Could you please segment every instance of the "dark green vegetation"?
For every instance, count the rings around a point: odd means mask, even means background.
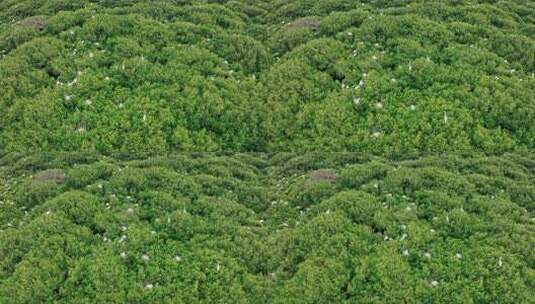
[[[0,303],[278,303],[535,303],[535,2],[527,0],[156,0],[0,0]]]
[[[394,303],[533,303],[535,287],[535,156],[531,154],[494,157],[467,155],[390,160],[353,154],[264,155],[238,154],[232,156],[211,154],[176,155],[167,157],[129,156],[104,157],[78,154],[47,156],[6,155],[0,161],[0,303]]]
[[[2,0],[0,6],[0,149],[11,151],[221,151],[357,151],[380,153],[423,151],[521,151],[535,148],[535,3],[527,0],[491,1],[446,0],[434,1],[329,0],[217,1],[171,0],[167,1]]]

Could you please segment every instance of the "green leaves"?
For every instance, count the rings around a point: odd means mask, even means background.
[[[534,296],[533,213],[535,209],[534,156],[526,152],[535,147],[534,9],[520,0],[490,4],[483,1],[355,1],[351,0],[235,1],[162,0],[158,1],[0,0],[0,289],[0,303],[367,303],[529,302]],[[503,152],[525,153],[490,157]],[[5,154],[17,151],[37,154]],[[267,154],[235,154],[241,151]]]
[[[534,129],[525,122],[533,120],[532,87],[533,40],[523,29],[529,26],[528,7],[476,5],[433,3],[426,4],[378,3],[365,4],[336,0],[318,4],[306,1],[262,3],[250,6],[234,2],[213,4],[160,1],[149,6],[141,2],[86,5],[82,2],[11,6],[6,2],[3,17],[17,21],[0,29],[0,83],[3,89],[0,106],[5,114],[1,119],[0,147],[11,150],[78,150],[109,152],[116,151],[355,151],[391,154],[420,151],[521,151],[533,147]]]
[[[452,298],[467,301],[527,301],[530,297],[530,264],[534,256],[528,249],[534,238],[532,230],[533,158],[531,154],[484,158],[474,154],[413,158],[397,161],[345,153],[263,155],[259,154],[225,155],[195,153],[171,156],[118,155],[114,157],[60,154],[38,157],[9,155],[0,160],[0,177],[4,182],[0,197],[0,297],[5,303],[30,303],[34,298],[44,302],[91,302],[95,299],[116,303],[135,301],[148,303],[173,302],[227,302],[310,303],[370,301],[447,301]]]

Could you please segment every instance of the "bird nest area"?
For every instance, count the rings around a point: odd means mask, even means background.
[[[350,153],[282,154],[228,154],[122,155],[74,154],[46,155],[6,154],[0,161],[0,303],[80,303],[88,300],[97,303],[214,303],[351,303],[378,299],[390,302],[464,301],[528,303],[532,297],[532,287],[534,230],[535,158],[533,154],[514,154],[496,157],[479,155],[413,156],[395,160]]]
[[[321,304],[326,303],[535,303],[535,2],[523,0],[361,0],[0,0],[0,304],[181,303]]]
[[[0,2],[0,151],[98,151],[104,153],[119,151],[181,152],[185,151],[282,152],[337,152],[344,151],[381,154],[430,151],[439,152],[477,151],[488,153],[519,152],[535,149],[535,73],[534,6],[528,1],[499,1],[493,5],[485,1],[298,1],[143,1],[22,0]]]

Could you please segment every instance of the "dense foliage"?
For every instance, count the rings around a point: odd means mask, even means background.
[[[526,0],[121,0],[0,0],[0,303],[535,303],[535,2]]]
[[[78,153],[55,155],[5,155],[0,162],[0,303],[23,303],[527,303],[534,300],[535,283],[535,158],[532,154],[489,157],[474,155],[458,155],[390,160],[354,154],[270,154],[199,154],[167,156],[119,155],[108,157]]]
[[[535,148],[535,5],[532,1],[452,0],[442,1],[322,0],[223,1],[181,0],[154,1],[122,0],[1,0],[0,10],[0,149],[11,151],[222,151],[361,151],[379,153],[426,151],[521,151]]]

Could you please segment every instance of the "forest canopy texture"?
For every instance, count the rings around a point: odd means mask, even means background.
[[[390,160],[374,157],[343,153],[252,155],[182,154],[168,157],[132,156],[105,157],[78,154],[29,156],[12,154],[2,157],[0,164],[0,303],[504,303],[532,303],[534,297],[535,259],[534,242],[535,158],[533,154],[496,157],[457,155]]]
[[[535,303],[535,2],[527,0],[155,0],[0,0],[0,304],[69,303],[185,303],[317,304],[332,303]]]
[[[531,1],[371,1],[336,0],[210,1],[1,0],[0,5],[0,148],[12,151],[259,151],[268,152],[291,151],[354,151],[370,153],[389,153],[435,151],[523,151],[535,148],[535,4]]]

